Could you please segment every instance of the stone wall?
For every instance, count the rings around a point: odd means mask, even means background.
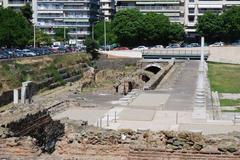
[[[96,62],[96,68],[97,70],[110,69],[118,69],[120,70],[124,68],[125,66],[130,65],[136,65],[138,60],[139,59],[101,59],[97,61]]]

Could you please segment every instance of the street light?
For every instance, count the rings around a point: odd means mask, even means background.
[[[34,30],[34,45],[33,43],[35,49],[36,47],[36,26],[34,22],[33,26]]]
[[[104,18],[104,48],[106,52],[107,39],[106,41],[106,25],[105,16]]]

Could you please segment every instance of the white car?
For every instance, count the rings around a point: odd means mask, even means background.
[[[156,45],[151,48],[152,49],[160,49],[164,48],[163,45]]]
[[[142,46],[138,46],[138,47],[131,49],[137,51],[147,50],[148,48],[149,47]]]
[[[37,54],[28,49],[23,49],[22,51],[24,56],[28,56],[26,57],[31,56],[29,57],[33,56],[37,56],[35,55]]]
[[[224,46],[224,43],[222,42],[215,42],[215,43],[208,46],[213,47],[219,47]]]

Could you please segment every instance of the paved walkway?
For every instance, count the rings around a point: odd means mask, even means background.
[[[168,84],[169,87],[167,91],[166,89],[168,88],[164,87],[164,90],[158,89],[159,94],[160,93],[168,93],[170,96],[166,102],[164,110],[184,111],[189,111],[193,110],[193,108],[195,100],[195,96],[196,84],[198,76],[197,74],[199,63],[199,61],[186,61],[186,62],[182,69],[175,72],[170,79],[176,79],[171,81],[172,84]]]

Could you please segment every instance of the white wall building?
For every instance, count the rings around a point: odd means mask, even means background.
[[[184,20],[184,0],[116,0],[116,7],[117,11],[123,9],[135,8],[144,13],[154,12],[159,14],[161,13],[169,17],[170,21],[174,22],[178,22],[183,24]]]
[[[115,12],[115,1],[113,0],[100,0],[100,10],[103,17],[104,15],[104,19],[107,21],[110,21],[112,18]]]
[[[64,28],[69,31],[68,32],[69,36],[74,39],[83,39],[91,34],[91,27],[92,23],[98,19],[99,8],[99,4],[98,0],[33,0],[34,20],[34,22],[38,28],[40,28],[45,32],[49,34],[54,34],[54,29],[57,28]]]
[[[25,5],[27,3],[32,3],[32,0],[1,0],[4,2],[2,3],[4,8],[7,8],[8,7],[13,9],[17,11],[19,11],[21,7]]]
[[[194,34],[196,31],[195,25],[196,25],[198,17],[199,16],[203,15],[206,11],[211,11],[215,13],[222,13],[225,8],[235,5],[240,5],[240,0],[185,0],[185,10],[184,23],[186,28],[186,32],[191,34],[192,33]]]
[[[3,7],[5,8],[9,7],[14,9],[18,11],[23,6],[27,3],[29,3],[32,5],[33,13],[33,22],[37,28],[41,29],[45,32],[49,34],[54,34],[54,28],[67,28],[70,38],[79,39],[83,39],[91,34],[91,29],[92,23],[98,19],[99,9],[99,0],[3,0]]]

